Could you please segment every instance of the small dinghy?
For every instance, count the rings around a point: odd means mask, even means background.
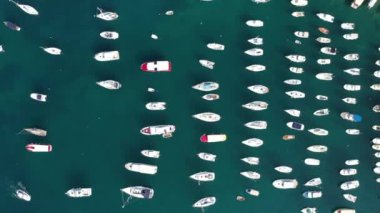
[[[211,101],[218,100],[220,96],[217,94],[207,94],[201,97],[204,98],[202,99],[209,101]]]
[[[165,110],[166,108],[166,102],[150,102],[145,105],[146,109],[154,111],[159,110]]]
[[[169,10],[165,12],[165,15],[169,16],[174,15],[174,11],[173,10]]]
[[[282,139],[288,141],[286,140],[291,140],[295,139],[295,135],[284,135],[282,138]]]
[[[119,36],[118,32],[112,31],[104,31],[100,33],[100,35],[101,37],[106,39],[115,40],[119,38]]]
[[[251,138],[243,141],[242,140],[242,144],[244,144],[251,147],[258,147],[262,146],[264,142],[262,142],[264,141],[258,138]]]
[[[52,55],[60,55],[62,54],[62,50],[58,48],[54,47],[39,47],[42,49],[46,52]]]
[[[119,17],[117,13],[113,12],[105,11],[101,8],[97,7],[97,11],[100,12],[94,16],[96,17],[103,20],[107,21],[111,21],[115,20]]]
[[[35,101],[46,102],[47,100],[47,95],[43,94],[35,93],[31,93],[30,96],[32,99],[37,100]]]
[[[19,4],[19,3],[12,0],[8,0],[13,3],[22,10],[26,13],[30,15],[39,15],[39,13],[36,9],[29,5],[23,4]]]
[[[142,150],[141,153],[143,156],[151,158],[155,158],[158,159],[160,156],[160,151],[152,150]]]
[[[201,159],[206,161],[215,162],[217,156],[213,154],[202,152],[198,153],[197,156]]]
[[[121,88],[122,86],[118,81],[110,80],[104,80],[106,81],[102,81],[96,82],[96,84],[104,88],[111,90],[116,90]]]

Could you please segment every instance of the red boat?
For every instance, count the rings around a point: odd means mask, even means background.
[[[318,29],[321,33],[325,34],[329,34],[329,30],[325,28],[321,27],[318,28]]]
[[[52,145],[48,144],[47,145],[41,144],[34,144],[33,143],[26,145],[26,147],[27,151],[34,152],[51,152],[52,150]]]
[[[200,137],[200,141],[204,143],[222,142],[226,141],[227,137],[225,134],[214,134],[206,135],[208,134],[204,134]]]
[[[141,70],[147,72],[171,72],[171,67],[172,69],[171,62],[167,61],[155,61],[153,62],[149,62],[143,63],[140,67]]]

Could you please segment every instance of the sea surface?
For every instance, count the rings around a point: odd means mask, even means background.
[[[207,196],[216,196],[217,202],[205,212],[227,213],[295,213],[307,206],[318,208],[319,212],[326,213],[341,207],[355,208],[359,213],[380,213],[380,184],[374,180],[379,177],[372,172],[376,162],[370,140],[380,135],[370,128],[375,124],[380,124],[379,116],[370,109],[376,104],[380,104],[379,93],[368,88],[371,84],[380,83],[372,74],[378,68],[374,63],[380,56],[380,21],[379,4],[369,11],[365,5],[354,11],[346,0],[311,0],[306,8],[296,8],[287,0],[273,0],[266,4],[256,4],[248,0],[215,0],[209,3],[196,0],[159,0],[97,1],[51,0],[47,1],[23,0],[22,3],[34,6],[39,12],[40,16],[29,16],[7,0],[1,0],[0,5],[0,19],[15,22],[23,28],[20,32],[11,31],[4,26],[0,26],[0,42],[7,51],[0,55],[0,203],[0,213],[50,213],[141,212],[202,212],[191,207],[195,201]],[[120,189],[135,185],[150,186],[156,191],[152,200],[133,199],[125,208],[121,208],[122,202]],[[200,98],[205,94],[190,87],[203,81],[217,81],[220,85],[220,99],[211,103]],[[172,124],[178,128],[171,139],[164,139],[159,136],[144,136],[138,132],[147,125]],[[142,73],[139,68],[141,63],[155,60],[171,60],[173,67],[173,73]],[[330,29],[331,46],[338,48],[338,56],[323,55],[318,50],[323,46],[314,40],[322,34],[316,29],[321,26]],[[158,173],[153,176],[133,173],[123,168],[126,162],[140,162],[158,165]],[[315,177],[321,177],[323,197],[318,199],[304,199],[301,192],[314,189],[304,187],[303,182]],[[358,178],[361,187],[349,192],[359,197],[355,205],[342,198],[341,182]],[[287,121],[297,121],[305,124],[306,129],[320,127],[330,131],[327,137],[315,136],[306,131],[298,132],[285,127]],[[264,57],[245,56],[244,51],[254,47],[246,40],[257,36],[264,37]],[[97,62],[92,58],[96,52],[119,49],[121,60],[114,62]],[[339,176],[339,170],[345,167],[344,160],[359,158],[358,174],[352,178]],[[93,197],[74,200],[63,194],[73,187],[92,187]],[[271,183],[278,178],[297,178],[300,187],[292,190],[278,190]],[[204,133],[224,133],[228,135],[226,143],[202,144],[198,138]],[[212,171],[216,173],[216,181],[199,185],[188,176],[199,171]],[[356,24],[355,32],[360,33],[359,40],[349,41],[342,39],[344,32],[340,27],[341,22],[352,22]],[[192,118],[193,114],[208,111],[218,113],[223,117],[218,123],[206,123]],[[52,153],[30,153],[25,150],[25,145],[32,142],[53,144]],[[117,12],[120,18],[110,23],[93,17],[97,7]],[[12,194],[20,181],[33,197],[29,203],[15,199]],[[269,109],[262,111],[249,111],[240,105],[259,99],[269,103]],[[25,127],[39,127],[49,131],[46,139],[18,133]],[[117,91],[110,91],[96,85],[95,81],[115,79],[124,85]],[[151,101],[166,101],[168,108],[164,111],[147,111],[144,104]],[[352,123],[341,119],[339,115],[344,111],[363,115],[363,123]],[[271,88],[268,94],[258,95],[248,91],[247,86],[261,83]],[[244,124],[256,120],[267,120],[268,130],[249,130]],[[253,149],[240,142],[253,136],[265,140],[262,147]],[[307,63],[295,65],[283,57],[289,54],[307,55]],[[55,46],[63,49],[63,56],[51,56],[41,50],[40,46]],[[140,154],[141,149],[154,149],[162,151],[160,159],[149,159]],[[306,147],[315,144],[327,145],[329,149],[327,153],[317,154],[306,151]],[[195,155],[200,152],[208,152],[218,155],[215,163],[202,161]],[[261,179],[257,181],[250,180],[238,174],[246,169],[261,173]],[[98,35],[105,30],[119,31],[119,40],[105,40]],[[321,21],[315,16],[319,12],[329,13],[337,17],[334,24]],[[296,30],[310,31],[310,39],[301,39],[302,45],[294,44]],[[250,64],[264,64],[267,68],[266,72],[254,73],[244,69]],[[314,76],[321,71],[334,73],[334,81],[319,81]],[[28,97],[33,92],[48,94],[47,103],[36,102]],[[305,99],[292,99],[284,93],[290,90],[298,90],[306,92]],[[263,28],[250,28],[244,24],[248,19],[261,19],[265,24]],[[260,157],[260,166],[250,166],[239,159],[250,156]],[[214,70],[205,69],[198,64],[198,59],[208,59],[216,62]],[[343,89],[344,83],[359,84],[363,87],[360,92],[348,92]],[[226,51],[219,52],[208,49],[206,44],[212,42],[223,43]],[[354,52],[360,53],[360,60],[354,63],[343,60],[343,55]],[[272,168],[280,165],[292,166],[292,174],[280,174]],[[292,118],[283,111],[290,108],[301,109],[301,118]],[[303,162],[308,157],[321,159],[320,167],[307,166]],[[329,107],[331,115],[323,117],[313,116],[314,110]],[[299,86],[285,85],[283,81],[290,78],[300,78],[304,83]],[[342,71],[352,67],[361,68],[361,76],[350,76]],[[344,132],[348,127],[361,129],[361,136],[350,136]],[[287,69],[292,65],[304,67],[304,74],[294,74]],[[260,190],[260,197],[252,197],[244,192],[247,187]],[[332,65],[321,66],[316,63],[317,58],[332,58]],[[340,101],[345,97],[357,97],[358,104],[350,105]],[[304,10],[307,17],[294,19],[289,13]],[[284,134],[296,134],[296,140],[285,141],[281,139]],[[325,102],[316,100],[316,94],[328,95],[329,100]],[[247,199],[243,203],[236,200],[238,194]],[[147,87],[155,87],[156,93],[147,93]],[[168,10],[174,10],[174,16],[163,15]],[[150,39],[152,33],[159,35],[159,40]]]

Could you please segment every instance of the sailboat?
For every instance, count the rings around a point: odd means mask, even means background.
[[[97,10],[100,12],[94,16],[96,17],[103,20],[108,21],[112,21],[117,19],[118,18],[118,14],[114,12],[105,11],[101,8],[97,7]]]
[[[46,52],[52,55],[60,55],[62,54],[62,50],[58,48],[54,47],[39,47],[42,49]]]
[[[123,188],[121,189],[122,197],[123,204],[122,207],[123,208],[128,204],[130,199],[133,197],[141,199],[152,199],[154,195],[154,190],[150,188],[142,186],[130,186],[132,187]],[[124,198],[124,193],[128,194],[129,196],[125,202]]]
[[[47,135],[47,131],[42,129],[34,128],[25,128],[19,133],[25,132],[38,136],[45,137]]]
[[[12,0],[8,0],[13,3],[22,10],[26,13],[30,15],[37,15],[39,14],[37,10],[31,6],[23,4],[19,4],[19,3]]]

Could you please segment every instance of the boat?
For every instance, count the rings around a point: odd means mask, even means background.
[[[160,151],[152,150],[142,150],[141,153],[143,156],[151,158],[155,158],[158,159],[160,156]]]
[[[344,98],[341,100],[345,102],[345,103],[352,104],[356,104],[357,102],[356,98],[348,97]]]
[[[295,135],[285,135],[281,138],[284,140],[291,140],[295,139]]]
[[[296,37],[303,38],[308,38],[309,36],[309,32],[305,31],[295,31],[294,34]]]
[[[44,102],[48,101],[47,100],[47,95],[38,93],[31,93],[30,96],[31,98],[37,101]]]
[[[294,117],[300,117],[301,113],[301,111],[296,109],[288,109],[284,110],[285,112]]]
[[[319,37],[315,40],[318,41],[320,43],[324,44],[331,43],[331,39],[329,38],[323,37]]]
[[[355,53],[351,53],[353,54],[346,54],[344,57],[344,59],[350,61],[354,61],[359,60],[359,54]]]
[[[346,200],[351,202],[354,203],[356,202],[357,198],[357,197],[351,194],[343,194],[343,196]]]
[[[303,98],[305,97],[305,93],[298,91],[288,91],[284,93],[286,94],[292,98],[296,99]]]
[[[263,65],[257,64],[252,64],[254,65],[247,66],[246,69],[253,72],[259,72],[267,70],[265,69],[267,68]]]
[[[301,211],[301,213],[317,213],[317,208],[313,207],[305,207],[307,208],[303,208]]]
[[[362,120],[362,116],[357,114],[353,114],[346,112],[342,112],[340,115],[342,119],[354,122],[361,122]]]
[[[323,109],[316,110],[313,114],[313,115],[318,116],[324,116],[329,115],[329,109],[327,108]]]
[[[97,6],[97,11],[100,12],[96,14],[95,17],[96,17],[103,20],[108,21],[112,21],[117,19],[118,18],[118,14],[114,12],[105,11],[102,9],[98,7]]]
[[[220,120],[221,118],[221,116],[215,113],[209,112],[203,112],[205,113],[201,113],[193,115],[192,117],[198,119],[202,121],[209,122],[216,122]]]
[[[318,73],[317,75],[316,73],[316,78],[320,80],[331,81],[333,78],[334,77],[332,73]]]
[[[122,192],[126,193],[131,196],[136,198],[145,199],[149,199],[153,198],[154,194],[154,190],[150,188],[142,186],[133,186],[129,187],[121,189]]]
[[[39,15],[39,13],[36,9],[29,5],[23,4],[21,4],[12,0],[8,0],[13,3],[22,10],[26,13],[30,15]]]
[[[309,129],[308,131],[313,134],[316,135],[320,136],[324,136],[328,135],[328,131],[324,129],[318,128],[312,128],[314,129]]]
[[[257,45],[263,45],[264,41],[263,38],[259,37],[255,37],[255,38],[248,39],[247,41],[252,44]]]
[[[243,171],[245,172],[240,172],[241,175],[245,177],[253,180],[257,180],[261,178],[261,175],[259,173],[251,171]]]
[[[255,101],[242,105],[242,107],[252,110],[257,111],[259,111],[267,109],[268,105],[266,102],[260,101]]]
[[[351,33],[347,34],[344,34],[342,37],[347,40],[355,40],[359,38],[359,34],[357,33]]]
[[[289,70],[294,73],[298,74],[302,74],[304,71],[302,67],[290,67]]]
[[[380,111],[380,105],[376,105],[374,106],[373,106],[372,110],[377,113],[379,113]]]
[[[375,144],[380,145],[380,138],[379,137],[375,137],[377,138],[374,138],[371,140],[373,144]]]
[[[357,174],[357,170],[353,168],[350,168],[346,169],[341,169],[340,171],[340,175],[345,176],[350,176],[355,175]]]
[[[375,163],[376,167],[380,167],[380,161],[378,161],[377,163],[376,161],[376,165]]]
[[[343,23],[340,25],[342,29],[349,30],[354,30],[355,26],[355,23]]]
[[[215,62],[204,59],[200,59],[199,62],[202,66],[207,68],[209,69],[213,69],[215,64]]]
[[[328,100],[328,96],[322,95],[316,95],[316,99],[323,101],[327,101]]]
[[[246,158],[242,158],[241,160],[251,165],[259,165],[260,161],[261,160],[257,157],[244,157]]]
[[[380,78],[380,70],[376,71],[372,74],[376,77],[379,78]]]
[[[322,196],[322,192],[320,191],[306,191],[302,194],[303,196],[304,197],[310,199],[317,198],[321,198]]]
[[[145,105],[146,109],[155,111],[156,110],[165,110],[166,108],[166,102],[149,102]]]
[[[253,92],[259,94],[265,94],[269,92],[269,88],[263,85],[251,85],[253,86],[249,86],[248,89]]]
[[[320,160],[312,158],[306,158],[304,161],[304,162],[306,165],[315,166],[319,166],[320,164]]]
[[[253,196],[258,197],[260,193],[259,192],[258,190],[252,189],[248,189],[244,190],[247,191],[245,192]]]
[[[196,173],[190,176],[190,178],[199,182],[199,183],[201,182],[205,182],[214,181],[215,179],[215,173],[213,172],[200,172]]]
[[[372,129],[376,131],[380,131],[380,125],[374,125],[373,124]]]
[[[153,61],[151,62],[147,62],[143,63],[140,67],[141,70],[145,72],[170,72],[172,71],[172,67],[171,62],[167,61]]]
[[[162,135],[162,137],[167,138],[172,136],[172,132],[173,134],[175,131],[175,126],[173,125],[156,125],[154,126],[148,126],[141,129],[140,132],[141,134],[146,135],[152,136],[153,135]]]
[[[204,100],[211,101],[218,100],[220,96],[217,94],[205,94],[207,95],[203,95],[202,97]]]
[[[304,17],[305,15],[306,14],[302,11],[296,11],[291,13],[292,16],[297,18],[300,17]]]
[[[350,160],[346,160],[345,163],[346,165],[351,166],[359,165],[360,161],[357,159],[348,159]]]
[[[251,56],[262,56],[264,52],[264,50],[260,48],[251,48],[253,49],[246,50],[244,53]]]
[[[246,25],[250,26],[251,27],[262,27],[264,26],[264,22],[260,20],[248,20],[247,22],[246,20]]]
[[[377,178],[376,181],[378,183],[380,183],[380,178]]]
[[[312,145],[308,147],[307,146],[307,150],[312,152],[319,153],[323,153],[328,151],[328,147],[323,145]]]
[[[322,20],[328,22],[333,23],[335,18],[333,18],[335,17],[329,14],[321,13],[317,13],[316,16]]]
[[[152,93],[156,91],[154,88],[149,87],[147,90],[147,91]]]
[[[298,79],[286,79],[288,80],[284,80],[285,85],[286,84],[293,85],[301,85],[302,83],[302,81]]]
[[[16,24],[12,22],[8,21],[5,21],[3,22],[6,27],[12,30],[19,31],[21,30],[21,27],[20,27]]]
[[[372,149],[376,151],[380,151],[380,144],[374,144],[373,146],[372,144]]]
[[[195,208],[200,208],[204,209],[202,208],[207,207],[214,205],[216,202],[216,198],[214,197],[206,197],[204,198],[203,198],[194,203],[193,206]]]
[[[267,127],[267,122],[265,121],[251,121],[253,122],[249,122],[245,124],[245,126],[252,129],[256,129],[260,130],[268,128]]]
[[[321,65],[326,65],[331,64],[331,59],[319,59],[318,58],[317,63]]]
[[[374,173],[376,174],[380,174],[380,167],[375,167],[373,170]]]
[[[200,141],[204,143],[209,143],[222,142],[226,141],[227,137],[225,134],[204,134],[200,137]]]
[[[322,33],[326,35],[329,34],[330,31],[326,28],[322,27],[319,27],[318,30]]]
[[[0,45],[0,53],[6,52],[5,51],[2,45]]]
[[[198,90],[207,92],[217,90],[219,88],[219,84],[215,82],[203,82],[201,83],[200,83],[196,85],[192,86],[192,88]]]
[[[360,130],[358,129],[346,129],[345,132],[350,135],[359,135],[360,134]]]
[[[251,138],[243,141],[242,140],[242,144],[244,144],[251,147],[258,147],[262,146],[264,142],[262,142],[264,141],[258,138]]]
[[[298,181],[295,179],[280,179],[273,181],[272,185],[276,188],[281,189],[293,189],[297,188],[298,184]]]
[[[38,144],[30,143],[25,146],[26,150],[32,152],[51,152],[52,150],[52,145],[48,144]]]
[[[218,51],[222,51],[226,48],[225,47],[223,44],[213,43],[208,43],[207,46],[208,48],[214,50]]]
[[[300,131],[304,130],[304,124],[296,122],[287,122],[286,126],[287,125],[290,129],[298,130]]]
[[[92,188],[73,188],[69,190],[65,193],[65,194],[70,197],[76,198],[89,197],[92,195]]]
[[[111,90],[116,90],[121,88],[122,87],[122,83],[121,85],[118,81],[110,80],[106,80],[102,81],[96,82],[96,84],[104,88]]]
[[[380,91],[380,84],[374,84],[370,86],[371,89],[376,91]]]
[[[258,4],[261,3],[267,3],[271,1],[269,0],[252,0],[253,2]]]
[[[165,15],[169,16],[174,15],[174,11],[173,10],[169,10],[165,12]]]
[[[343,88],[348,91],[360,91],[361,87],[360,85],[346,84],[344,84]]]
[[[292,168],[288,166],[277,166],[279,167],[275,167],[274,169],[279,172],[282,173],[291,173],[292,172]]]
[[[36,128],[25,128],[21,131],[24,131],[31,134],[38,136],[45,137],[47,135],[47,131],[42,129]]]
[[[351,2],[351,7],[354,9],[356,9],[361,6],[364,1],[365,0],[353,0],[352,4]],[[344,213],[346,213],[345,211]]]
[[[380,158],[380,152],[375,152],[374,155],[376,158]]]
[[[106,51],[104,52],[100,52],[96,54],[95,53],[94,59],[98,61],[104,62],[106,61],[110,61],[119,60],[120,58],[119,52],[117,51]]]
[[[380,66],[380,59],[378,60],[376,60],[375,65]]]
[[[115,40],[119,38],[119,33],[114,31],[104,31],[100,33],[100,35],[101,37],[106,39]]]
[[[376,4],[377,0],[370,0],[368,3],[368,8],[370,9]]]
[[[302,63],[306,61],[306,57],[302,55],[288,55],[284,57],[286,57],[286,58],[293,62],[300,63]]]
[[[356,210],[354,209],[340,208],[338,209],[337,209],[333,212],[336,213],[356,213]],[[365,0],[361,0],[359,1],[363,1]],[[357,1],[359,0],[355,0]]]
[[[62,54],[62,50],[58,48],[54,47],[39,47],[41,48],[46,52],[52,55],[60,55]]]
[[[322,179],[318,177],[317,178],[313,178],[308,181],[304,184],[304,186],[313,187],[314,187],[318,186],[322,184]]]
[[[356,76],[360,75],[360,69],[358,68],[352,68],[348,69],[345,69],[344,72],[354,76]]]
[[[291,0],[291,3],[292,5],[300,7],[307,6],[308,2],[308,0]]]
[[[130,171],[131,171],[144,174],[148,174],[153,175],[157,173],[158,167],[154,165],[152,165],[141,163],[134,163],[130,162],[125,164],[125,168]]]
[[[360,186],[359,181],[355,180],[351,181],[349,181],[343,182],[340,186],[341,189],[346,191],[347,190],[355,189],[359,187]]]
[[[201,159],[206,161],[215,162],[217,156],[213,154],[202,152],[198,153],[197,156]]]
[[[322,47],[320,51],[325,54],[330,55],[335,55],[337,54],[337,50],[336,48],[326,47]]]
[[[151,34],[151,38],[155,40],[157,40],[159,37],[155,34]]]

